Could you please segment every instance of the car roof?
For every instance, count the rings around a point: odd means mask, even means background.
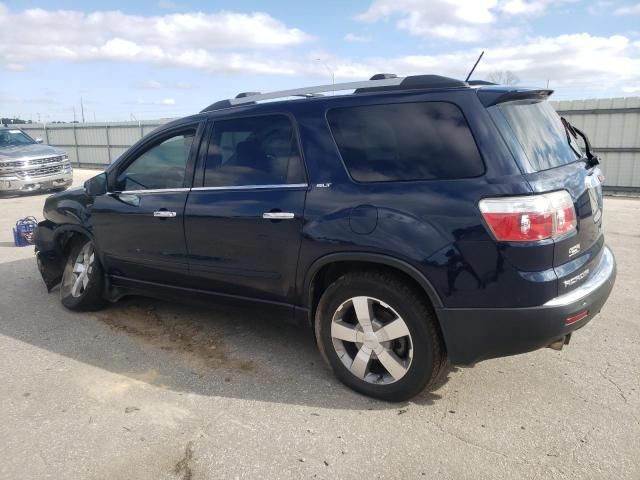
[[[277,109],[286,112],[293,104],[298,105],[302,102],[319,103],[332,103],[349,97],[360,96],[364,98],[380,95],[386,98],[409,93],[421,93],[465,90],[471,92],[476,92],[482,103],[487,107],[498,103],[526,98],[535,98],[546,99],[554,90],[517,86],[501,85],[479,80],[465,81],[437,75],[422,75],[399,77],[393,74],[375,74],[369,81],[332,84],[265,93],[255,92],[240,92],[235,98],[222,100],[213,103],[198,113],[169,122],[164,127],[173,127],[204,118],[215,117],[223,117],[236,114],[248,114],[273,109],[277,104]],[[330,91],[331,95],[321,95]]]

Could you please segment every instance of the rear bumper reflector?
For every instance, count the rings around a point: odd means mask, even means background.
[[[587,317],[590,311],[586,310],[584,311],[566,318],[565,321],[565,325],[570,325],[579,321]]]

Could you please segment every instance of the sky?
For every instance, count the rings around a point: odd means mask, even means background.
[[[375,0],[271,1],[138,0],[134,1],[0,0],[0,115],[48,122],[81,120],[81,98],[86,121],[137,120],[183,116],[195,113],[217,100],[233,97],[241,91],[268,91],[345,81],[365,80],[375,73],[388,72],[404,75],[429,73],[464,78],[482,50],[486,52],[473,77],[484,80],[494,72],[511,71],[522,85],[553,88],[557,99],[640,96],[640,0]]]

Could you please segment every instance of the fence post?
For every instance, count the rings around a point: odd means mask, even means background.
[[[45,144],[49,145],[49,139],[48,135],[47,124],[45,123],[43,124],[44,130],[44,134]]]
[[[76,154],[77,164],[78,162],[78,167],[81,167],[81,163],[79,154],[79,150],[76,132],[76,124],[74,123],[72,129],[73,127],[73,136]]]
[[[111,164],[112,160],[111,156],[111,152],[110,131],[110,126],[107,124],[105,125],[106,133],[107,150],[108,156],[108,164]]]

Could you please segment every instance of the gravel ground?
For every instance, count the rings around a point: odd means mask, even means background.
[[[573,337],[570,345],[560,352],[546,349],[528,354],[483,362],[472,368],[451,368],[445,383],[405,404],[382,403],[359,395],[338,384],[324,366],[307,329],[278,322],[255,310],[187,306],[137,298],[123,301],[95,314],[73,314],[60,305],[57,292],[47,294],[35,265],[32,248],[14,248],[10,228],[18,217],[41,214],[45,194],[0,199],[0,469],[0,478],[181,479],[232,478],[445,478],[456,479],[509,478],[640,478],[640,231],[638,199],[612,198],[605,199],[605,233],[619,263],[618,283],[600,316]],[[76,171],[78,183],[93,172]]]

